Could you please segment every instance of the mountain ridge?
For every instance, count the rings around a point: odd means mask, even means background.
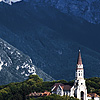
[[[88,48],[98,49],[96,45],[100,40],[99,37],[99,23],[98,25],[92,24],[84,20],[82,20],[72,16],[69,16],[61,12],[57,9],[54,7],[48,6],[34,5],[36,6],[30,5],[33,3],[19,2],[17,3],[16,3],[11,6],[8,5],[3,3],[0,3],[1,7],[0,12],[0,34],[1,32],[0,37],[12,45],[20,50],[24,53],[32,58],[33,64],[57,80],[60,79],[72,80],[74,77],[74,72],[76,67],[77,59],[77,52],[80,46],[82,53],[83,63],[85,67],[85,71],[86,77],[100,76],[99,73],[99,65],[100,57],[94,51],[94,53],[90,50]],[[84,44],[85,48],[81,45],[79,44]],[[96,36],[95,38],[93,37]],[[89,71],[90,73],[87,72]]]
[[[92,1],[88,0],[73,0],[75,1],[71,0],[0,0],[11,5],[13,4],[11,3],[15,3],[20,1],[21,2],[30,2],[32,6],[33,5],[36,5],[34,6],[39,5],[45,6],[48,5],[53,6],[62,12],[66,14],[72,15],[77,17],[82,18],[91,23],[98,24],[100,23],[100,16],[99,12],[100,8],[99,6],[100,2],[99,0],[90,0]]]
[[[8,42],[3,41],[0,37],[0,85],[9,84],[7,83],[14,82],[18,82],[23,81],[28,78],[29,75],[37,73],[40,77],[44,79],[44,81],[48,81],[55,80],[50,76],[48,75],[40,69],[39,69],[35,66],[33,65],[32,61],[29,57],[25,55],[17,49],[7,43]]]

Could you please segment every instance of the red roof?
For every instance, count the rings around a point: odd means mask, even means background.
[[[46,91],[43,93],[43,96],[47,96],[51,95],[51,93]]]
[[[30,94],[26,96],[30,96],[37,97],[47,96],[51,95],[51,93],[46,91],[43,93],[40,92],[40,93],[33,92],[35,93],[30,93]]]
[[[79,65],[81,65],[82,64],[81,53],[79,49],[79,51],[77,63]]]
[[[88,96],[86,97],[100,97],[100,96],[95,93],[90,93],[86,95]]]

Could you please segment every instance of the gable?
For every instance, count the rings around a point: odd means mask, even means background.
[[[64,91],[69,91],[70,90],[72,86],[68,85],[65,85],[61,83],[55,83],[53,86],[52,91],[57,91],[58,87],[60,88],[58,89],[62,89]]]

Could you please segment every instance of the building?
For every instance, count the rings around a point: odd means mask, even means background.
[[[95,93],[91,93],[87,94],[87,100],[100,100],[100,96]]]
[[[79,49],[79,52],[78,57],[76,70],[75,75],[75,80],[74,85],[71,89],[70,97],[71,96],[72,96],[82,100],[87,100],[87,90],[84,77],[84,71],[81,57],[81,53]]]
[[[26,98],[30,97],[34,97],[35,98],[47,96],[51,95],[51,93],[46,91],[43,93],[36,93],[38,92],[31,93],[25,97],[28,97]]]
[[[72,86],[68,85],[65,85],[61,83],[55,83],[51,91],[52,91],[52,94],[56,94],[61,96],[65,95],[69,95],[70,91],[70,90]]]
[[[52,91],[51,89],[52,93],[58,94],[62,96],[65,95],[67,95],[71,97],[71,96],[82,100],[87,100],[87,90],[84,77],[84,71],[82,62],[81,53],[79,49],[78,56],[77,65],[75,74],[75,78],[74,85],[72,87],[67,85],[67,86],[60,83],[59,84],[55,84],[52,89]],[[66,87],[68,88],[65,88]]]

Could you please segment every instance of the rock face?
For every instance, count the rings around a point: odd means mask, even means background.
[[[45,5],[43,5],[44,3],[33,0],[31,2],[31,0],[28,2],[20,2],[16,3],[11,6],[4,3],[0,3],[0,37],[21,51],[25,54],[31,57],[32,60],[34,65],[41,69],[55,79],[63,79],[70,80],[74,79],[74,74],[76,66],[77,60],[77,52],[80,46],[82,53],[83,62],[85,69],[85,76],[88,77],[92,77],[99,76],[100,68],[99,70],[100,54],[92,50],[88,48],[90,48],[98,50],[99,46],[97,48],[97,45],[100,41],[99,37],[100,35],[100,25],[92,24],[87,22],[82,19],[79,19],[75,17],[66,15],[60,11],[53,5],[49,4],[49,2]],[[79,44],[83,44],[85,46],[83,46]],[[44,76],[48,76],[46,75],[41,75]],[[17,65],[16,68],[18,69]],[[76,42],[73,41],[78,41]]]
[[[0,85],[5,84],[7,84],[11,82],[17,82],[22,81],[28,78],[28,76],[32,74],[36,74],[36,71],[38,75],[46,81],[50,81],[54,79],[36,67],[32,64],[32,60],[27,56],[12,46],[10,45],[6,42],[1,39],[0,40]]]
[[[31,2],[32,5],[41,5],[46,6],[48,5],[53,6],[62,12],[70,15],[74,15],[74,16],[82,18],[86,20],[91,23],[98,24],[96,23],[100,23],[100,8],[99,4],[100,6],[100,1],[98,0],[22,0],[25,2]],[[15,2],[23,1],[21,0],[0,0],[11,5],[13,3],[17,3]]]

